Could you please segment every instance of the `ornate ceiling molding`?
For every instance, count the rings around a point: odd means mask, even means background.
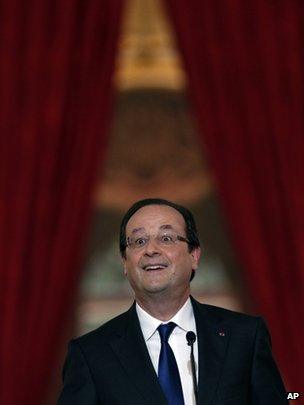
[[[161,0],[128,0],[126,3],[125,13],[123,21],[116,67],[116,72],[114,78],[115,87],[119,90],[124,90],[134,88],[165,88],[177,90],[183,90],[186,85],[186,77],[182,65],[180,56],[176,48],[174,34],[168,18]]]

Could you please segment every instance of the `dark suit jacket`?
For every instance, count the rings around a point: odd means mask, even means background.
[[[243,405],[247,404],[266,405],[288,404],[281,378],[271,353],[269,333],[262,319],[199,303],[192,298],[192,302],[197,329],[199,361],[199,405]],[[64,386],[57,405],[167,405],[157,378],[140,327],[134,303],[129,310],[93,331],[71,342],[63,373],[64,377]]]

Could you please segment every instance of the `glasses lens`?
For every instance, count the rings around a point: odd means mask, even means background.
[[[182,241],[186,241],[186,238],[183,237],[173,232],[161,232],[156,236],[152,238],[159,244],[162,245],[170,245],[175,244],[178,240]],[[127,238],[127,244],[130,248],[134,249],[138,249],[143,247],[148,243],[151,238],[151,236],[147,235],[143,235],[139,236]]]
[[[162,244],[169,245],[175,243],[177,240],[177,235],[173,233],[169,233],[167,232],[165,233],[161,233],[157,236],[157,240]]]

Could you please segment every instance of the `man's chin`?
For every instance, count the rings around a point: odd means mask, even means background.
[[[165,293],[168,289],[168,285],[167,283],[165,284],[157,284],[146,286],[145,290],[148,294],[152,294]]]

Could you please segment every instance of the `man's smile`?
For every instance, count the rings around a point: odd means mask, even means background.
[[[146,271],[152,271],[165,269],[169,265],[166,263],[149,263],[142,266],[142,269]]]

